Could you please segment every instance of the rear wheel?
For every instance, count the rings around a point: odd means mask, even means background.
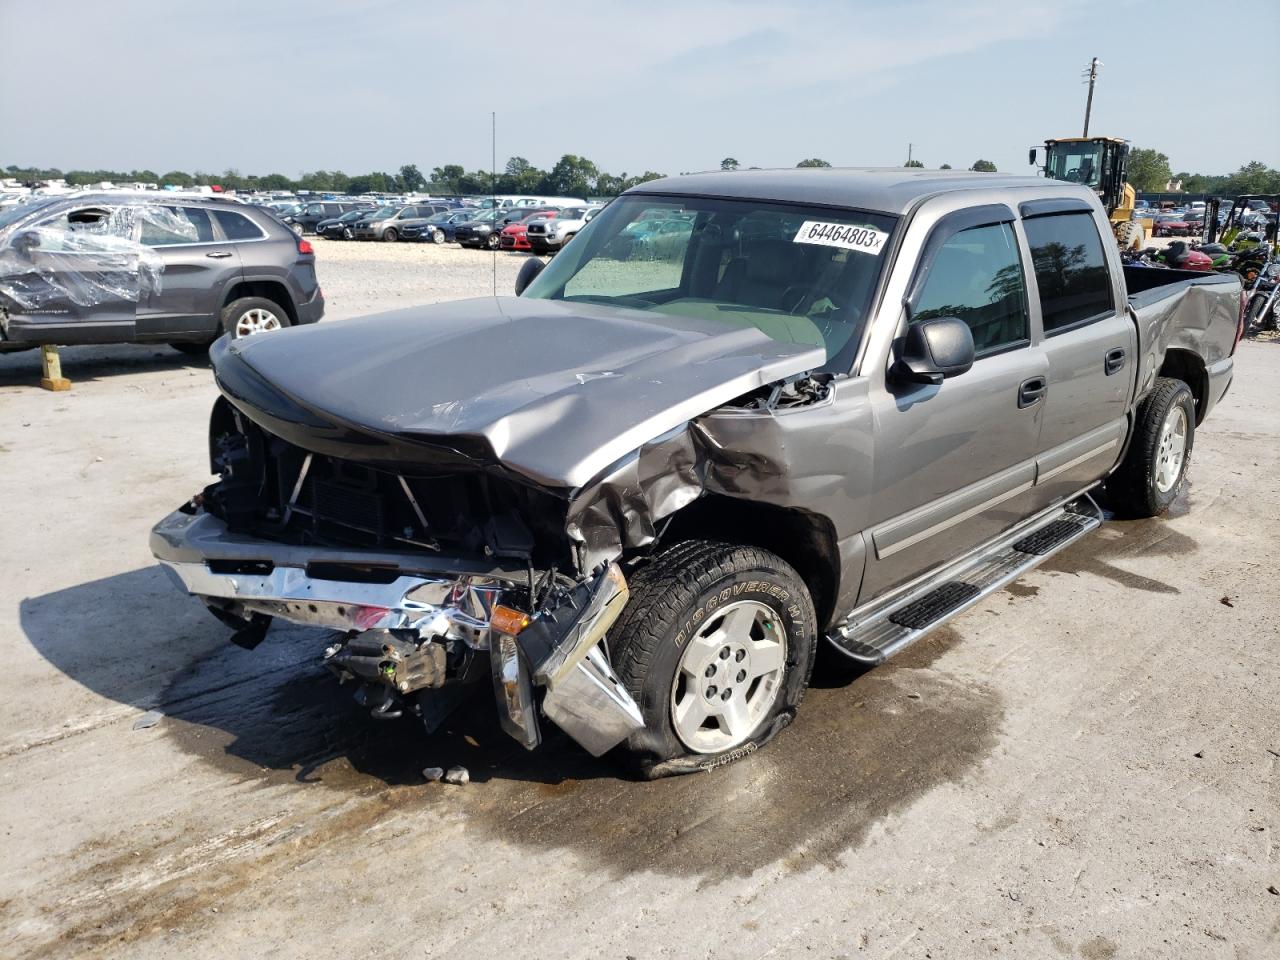
[[[1121,515],[1137,518],[1154,517],[1164,512],[1178,495],[1185,481],[1194,442],[1195,418],[1195,400],[1189,388],[1182,380],[1159,377],[1153,390],[1143,399],[1137,411],[1133,437],[1123,462],[1105,484],[1108,503]]]
[[[283,308],[274,302],[265,298],[247,297],[230,302],[223,310],[221,318],[223,329],[234,338],[244,337],[277,331],[290,325],[288,314]]]
[[[688,541],[664,550],[631,578],[631,598],[610,636],[609,644],[618,676],[639,705],[646,724],[621,747],[626,758],[647,778],[705,770],[734,761],[758,749],[793,718],[807,686],[815,655],[815,616],[808,590],[796,572],[776,555],[762,549],[704,541]]]

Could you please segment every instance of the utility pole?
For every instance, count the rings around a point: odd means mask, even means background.
[[[1093,57],[1087,73],[1088,93],[1084,123],[1083,136],[1088,137],[1090,118],[1095,86],[1099,68],[1104,65],[1097,57]]]
[[[911,166],[910,165],[912,158],[913,144],[909,143],[908,157],[907,166]]]

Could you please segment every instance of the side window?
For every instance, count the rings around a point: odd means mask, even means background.
[[[1038,286],[1045,334],[1049,335],[1114,313],[1112,288],[1101,239],[1092,216],[1084,212],[1041,216],[1024,221]]]
[[[222,210],[215,210],[214,215],[225,237],[230,241],[258,239],[264,235],[261,229],[247,217],[239,213]]]
[[[1029,341],[1029,319],[1024,276],[1014,232],[1009,222],[971,228],[958,232],[938,249],[913,310],[912,323],[951,315],[963,320],[972,330],[977,356],[988,354]]]
[[[141,218],[140,243],[150,246],[166,246],[212,242],[214,238],[211,222],[207,211],[201,208],[169,207],[164,209],[174,220],[170,224],[165,217]]]

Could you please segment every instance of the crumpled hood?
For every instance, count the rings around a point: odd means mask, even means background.
[[[754,388],[821,366],[826,354],[820,347],[775,341],[754,327],[576,303],[505,297],[451,302],[225,342],[214,353],[215,373],[224,392],[253,418],[253,406],[270,407],[268,419],[334,424],[372,436],[473,450],[478,446],[508,468],[547,486],[577,488],[646,442]],[[235,385],[249,379],[258,385],[250,398]]]

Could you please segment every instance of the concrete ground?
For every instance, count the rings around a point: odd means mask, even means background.
[[[225,630],[158,572],[147,550],[148,527],[206,482],[206,416],[215,393],[208,369],[160,346],[65,350],[70,394],[37,390],[38,355],[0,356],[0,823],[0,957],[781,957],[1276,958],[1280,948],[1280,340],[1243,343],[1233,390],[1197,436],[1190,491],[1163,520],[1112,523],[884,667],[809,693],[796,723],[757,756],[713,773],[654,783],[630,782],[560,737],[529,755],[498,731],[491,705],[476,701],[430,739],[413,722],[373,723],[316,664],[324,634],[285,625],[252,654],[227,644]],[[389,301],[400,305],[489,290],[492,258],[449,248],[324,245],[319,262],[334,320]],[[423,784],[420,769],[460,763],[470,768],[470,785]],[[507,290],[520,258],[499,257],[499,286]],[[378,271],[396,274],[388,297]]]

